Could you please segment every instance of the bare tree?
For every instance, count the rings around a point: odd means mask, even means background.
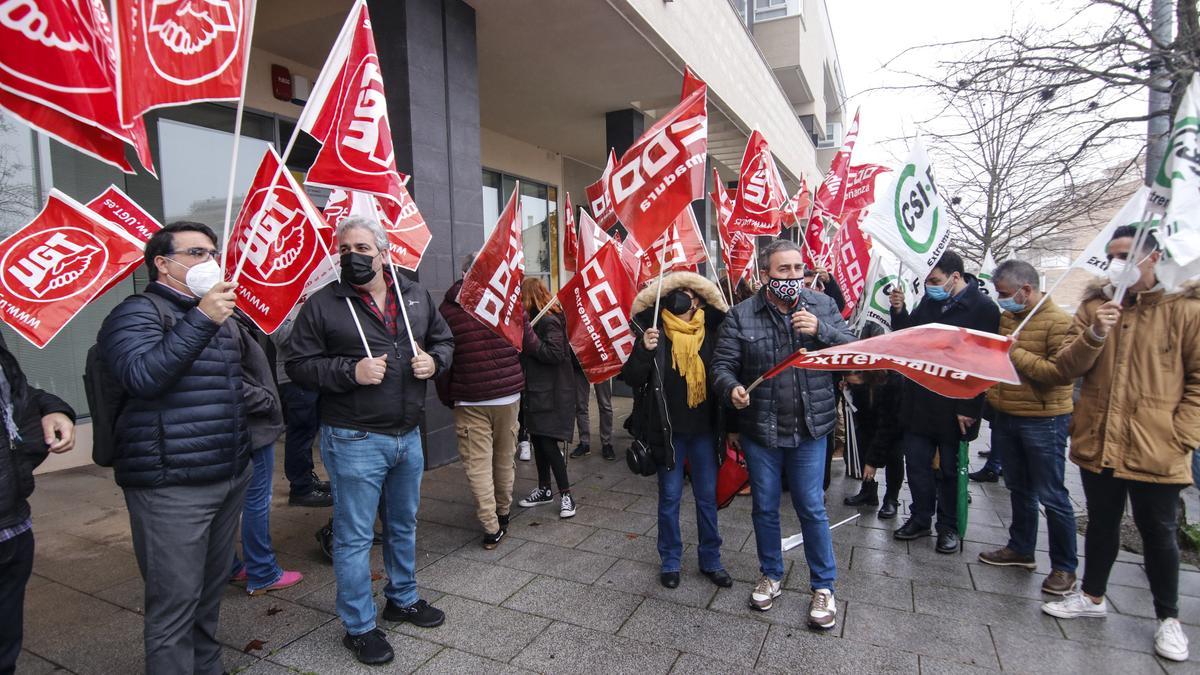
[[[19,127],[3,113],[0,113],[0,224],[13,226],[28,219],[36,209],[35,198],[35,188],[29,177],[31,168],[21,160],[23,153],[17,151],[16,147],[6,142]],[[24,136],[27,143],[33,138],[26,129]]]

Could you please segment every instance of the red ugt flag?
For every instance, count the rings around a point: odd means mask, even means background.
[[[563,246],[562,257],[566,271],[575,272],[580,268],[579,251],[579,242],[577,237],[574,210],[571,204],[569,192],[565,198],[565,212],[563,222]]]
[[[229,236],[230,250],[226,260],[225,278],[238,282],[236,304],[265,333],[272,334],[297,304],[315,270],[328,256],[327,228],[321,216],[288,170],[280,170],[280,160],[272,147],[267,149]]]
[[[699,227],[691,208],[687,207],[661,237],[648,249],[642,252],[638,283],[639,287],[654,280],[659,274],[679,269],[695,271],[697,265],[707,260],[707,251],[699,232]]]
[[[741,231],[754,236],[777,236],[780,232],[780,225],[784,215],[782,211],[788,201],[786,191],[765,138],[756,129],[749,138],[742,160],[736,197],[729,227],[735,231]]]
[[[407,177],[400,174],[396,164],[380,67],[368,11],[364,0],[358,0],[352,7],[298,123],[300,128],[323,144],[305,179],[306,184],[368,192],[399,201]]]
[[[653,243],[671,224],[683,208],[704,195],[704,172],[707,150],[707,118],[706,101],[707,87],[693,76],[684,89],[689,92],[677,106],[661,118],[634,143],[615,166],[608,181],[613,208],[617,217],[643,248]]]
[[[115,50],[111,26],[105,4],[97,0],[0,2],[0,106],[32,126],[76,149],[129,173],[134,171],[125,158],[125,144],[134,146],[142,163],[150,172],[154,172],[144,126],[140,116],[127,125],[121,122],[117,106]]]
[[[893,370],[931,391],[946,397],[965,399],[973,398],[997,383],[1019,384],[1019,378],[1008,354],[1013,338],[936,323],[896,331],[887,334],[813,352],[797,351],[762,376],[768,380],[790,367],[824,370]]]
[[[637,292],[633,283],[627,274],[615,241],[609,240],[559,292],[557,296],[564,310],[568,339],[589,381],[596,384],[609,380],[619,372],[631,353],[636,341],[629,327],[628,315]]]
[[[519,350],[523,344],[524,308],[520,301],[520,288],[524,278],[524,263],[521,225],[522,209],[517,197],[520,191],[518,182],[492,233],[465,275],[457,299],[463,309]]]
[[[161,224],[116,186],[110,186],[107,190],[88,203],[87,207],[109,223],[122,229],[145,245],[153,234],[162,228]],[[102,295],[127,276],[123,274],[109,281],[97,296]],[[133,271],[136,265],[130,267],[129,272]]]
[[[242,91],[242,79],[247,51],[251,0],[115,0],[114,26],[116,30],[118,53],[118,93],[122,120],[127,122],[154,108],[206,101],[240,99]]]
[[[52,189],[43,210],[28,224],[0,243],[0,318],[19,334],[39,348],[43,347],[85,306],[115,282],[129,273],[143,260],[144,244],[123,230],[114,226],[58,190]]]
[[[783,227],[794,227],[802,223],[807,223],[809,214],[813,204],[812,196],[807,187],[806,180],[802,175],[800,187],[797,192],[789,201],[784,210],[782,223]]]

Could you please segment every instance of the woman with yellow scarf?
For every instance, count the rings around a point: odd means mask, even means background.
[[[654,312],[659,282],[653,283],[638,294],[633,305],[633,329],[638,338],[634,349],[622,371],[622,379],[635,390],[633,412],[627,425],[632,434],[650,448],[658,466],[657,476],[659,488],[657,543],[661,561],[660,582],[669,589],[679,586],[683,545],[679,522],[679,512],[684,480],[684,461],[688,464],[695,499],[699,539],[699,569],[717,586],[730,587],[733,582],[720,560],[721,539],[717,524],[716,488],[718,469],[718,454],[724,447],[724,409],[710,390],[711,377],[708,368],[727,307],[717,286],[702,276],[688,272],[673,272],[662,277],[661,308],[656,322]]]

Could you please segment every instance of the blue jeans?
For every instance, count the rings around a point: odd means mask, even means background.
[[[1200,447],[1193,452],[1192,464],[1193,478],[1194,485],[1200,490]]]
[[[257,449],[252,455],[253,472],[244,497],[241,524],[242,547],[247,575],[247,590],[251,591],[271,586],[281,578],[283,571],[278,564],[273,548],[270,531],[270,513],[274,459],[274,444]],[[242,569],[243,563],[234,555],[234,576]]]
[[[994,439],[994,434],[993,439],[987,459],[981,470],[989,470],[997,475],[1003,475],[1006,468],[1003,464],[1004,457],[1005,447],[998,446]],[[998,411],[995,411],[996,416],[1002,414]]]
[[[937,515],[936,527],[939,532],[957,532],[957,468],[959,439],[956,435],[939,438],[905,432],[903,439],[907,473],[912,501],[910,522],[922,528],[932,527],[935,510]],[[932,469],[935,451],[940,453],[939,470]]]
[[[997,412],[991,425],[993,453],[1000,447],[1005,459],[1004,481],[1010,492],[1012,515],[1008,548],[1019,554],[1030,556],[1034,554],[1038,529],[1039,502],[1045,508],[1052,570],[1074,573],[1077,566],[1076,521],[1069,495],[1064,483],[1065,459],[1070,414],[1048,417],[1020,417]]]
[[[420,486],[424,464],[419,428],[400,435],[382,434],[323,425],[321,429],[321,455],[332,484],[333,496],[333,558],[337,586],[336,609],[348,633],[358,636],[376,628],[376,608],[372,598],[370,559],[376,516],[381,514],[384,534],[383,554],[388,583],[384,591],[387,599],[401,606],[410,606],[419,599],[415,577],[416,531]]]
[[[722,542],[718,528],[716,499],[717,463],[713,435],[708,433],[673,433],[675,468],[670,470],[660,466],[657,473],[659,489],[657,546],[660,555],[662,572],[680,572],[683,546],[680,529],[679,518],[684,479],[684,460],[688,462],[693,494],[696,502],[696,513],[699,535],[699,565],[702,572],[713,572],[722,569],[719,550]]]
[[[286,431],[284,447],[284,472],[290,484],[290,493],[297,496],[306,495],[314,489],[312,447],[320,427],[318,408],[318,393],[289,382],[280,385],[279,389],[283,401],[286,420]]]
[[[836,578],[836,567],[828,518],[825,507],[823,486],[826,445],[826,438],[803,440],[798,447],[782,447],[768,448],[742,434],[741,440],[749,472],[752,491],[752,518],[761,573],[777,581],[782,579],[784,573],[779,512],[781,493],[781,474],[785,468],[793,505],[801,524],[805,557],[809,565],[811,589],[833,589]]]

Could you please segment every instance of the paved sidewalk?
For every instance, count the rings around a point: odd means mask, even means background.
[[[1181,572],[1181,616],[1192,644],[1193,662],[1176,665],[1153,657],[1153,610],[1139,556],[1122,553],[1112,576],[1107,619],[1060,621],[1039,612],[1041,578],[1048,570],[1044,521],[1039,535],[1038,574],[979,565],[976,554],[1006,543],[1010,509],[1002,485],[975,485],[964,554],[938,555],[931,540],[898,543],[890,533],[901,521],[879,521],[872,510],[833,532],[838,566],[839,622],[830,634],[818,634],[804,627],[809,592],[802,548],[789,552],[785,593],[768,614],[748,609],[748,595],[758,573],[748,497],[740,497],[720,514],[724,563],[736,581],[733,589],[717,589],[696,570],[694,508],[686,489],[681,521],[687,549],[681,586],[670,591],[657,584],[656,481],[632,475],[622,461],[604,462],[596,448],[591,456],[569,462],[579,507],[576,518],[560,522],[556,508],[515,509],[510,534],[495,551],[483,551],[463,470],[457,463],[425,474],[418,534],[418,580],[424,597],[448,613],[445,626],[430,630],[387,624],[397,660],[383,668],[360,667],[339,643],[343,630],[334,615],[334,575],[312,535],[328,519],[328,510],[287,507],[280,449],[277,461],[272,531],[281,564],[307,576],[298,586],[257,599],[230,585],[223,604],[220,630],[228,670],[247,673],[466,672],[689,673],[765,671],[956,673],[984,670],[1068,673],[1200,672],[1200,571],[1190,567]],[[122,495],[107,470],[89,467],[39,477],[33,501],[37,554],[26,606],[26,640],[18,672],[141,673],[141,590]],[[840,501],[858,485],[837,475],[827,498],[832,523],[855,513]],[[518,462],[517,497],[535,487],[533,462]],[[782,509],[785,535],[800,529],[789,504]],[[1081,501],[1077,469],[1068,464],[1072,496]],[[618,427],[628,412],[629,399],[616,398]],[[373,566],[382,578],[382,562],[376,547]],[[1197,514],[1194,489],[1189,489],[1190,513]],[[617,446],[623,449],[626,436],[618,429]]]

